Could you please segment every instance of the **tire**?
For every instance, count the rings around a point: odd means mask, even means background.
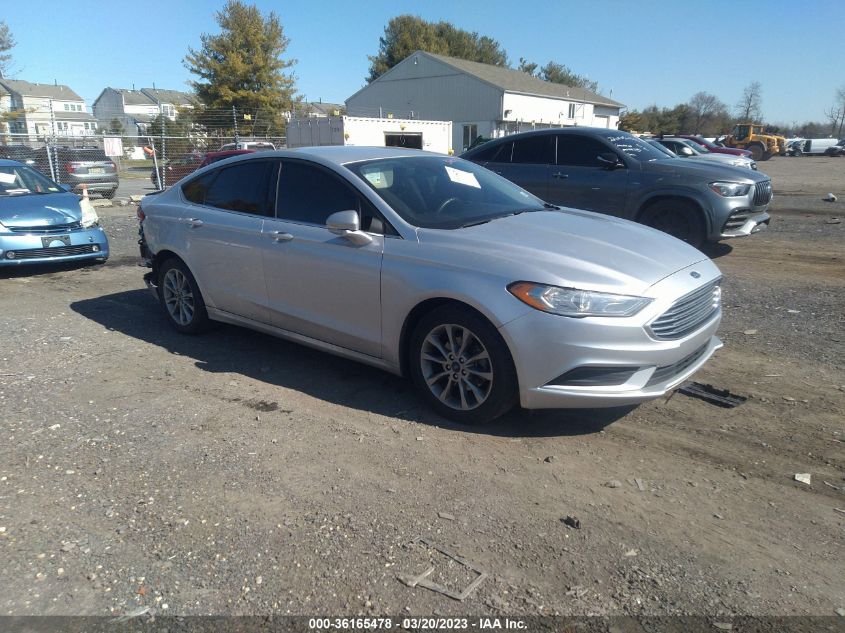
[[[759,160],[764,161],[768,161],[774,154],[770,152],[766,151],[765,153],[764,151],[762,158]]]
[[[764,147],[758,143],[753,143],[744,148],[752,152],[752,158],[756,161],[767,160],[763,157],[766,152]]]
[[[441,416],[463,424],[479,425],[488,423],[508,412],[518,402],[518,385],[512,357],[505,342],[495,328],[482,316],[469,309],[453,305],[447,305],[432,310],[419,321],[410,338],[408,364],[412,381],[423,399]]]
[[[110,200],[114,198],[116,194],[117,189],[115,189],[102,193],[102,197]]]
[[[701,211],[690,202],[678,199],[669,199],[656,202],[647,207],[638,219],[641,223],[671,235],[697,248],[702,246],[706,237],[706,226]]]
[[[179,332],[185,334],[196,334],[201,332],[208,326],[208,317],[203,298],[196,282],[188,267],[180,260],[176,258],[172,258],[165,261],[159,270],[158,285],[158,293],[161,305],[171,326]]]

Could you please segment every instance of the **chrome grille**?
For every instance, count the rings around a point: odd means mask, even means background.
[[[772,200],[772,187],[770,179],[769,181],[758,182],[755,186],[754,199],[754,205],[759,206],[767,204]]]
[[[95,251],[95,245],[88,244],[86,245],[77,245],[31,249],[27,249],[7,251],[6,258],[17,260],[47,258],[79,255],[98,252],[99,248]],[[13,257],[9,257],[9,252],[13,253]]]
[[[10,231],[18,233],[37,234],[47,234],[66,233],[83,229],[80,222],[67,223],[69,224],[53,225],[27,226],[21,226],[7,227]]]
[[[650,324],[649,329],[654,337],[661,340],[672,340],[681,338],[694,331],[712,318],[720,310],[721,287],[720,289],[720,278],[686,295],[677,301],[665,312]]]

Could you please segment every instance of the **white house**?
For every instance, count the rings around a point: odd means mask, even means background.
[[[33,83],[21,80],[0,79],[0,85],[8,94],[7,111],[17,115],[9,120],[9,132],[34,135],[83,136],[95,133],[97,128],[95,117],[87,111],[85,101],[66,85]]]
[[[413,118],[453,121],[453,146],[458,153],[468,146],[479,136],[497,137],[505,134],[533,129],[579,125],[616,128],[623,104],[585,89],[547,82],[521,71],[424,52],[418,50],[346,100],[347,115],[354,116]]]
[[[106,87],[94,102],[92,108],[95,116],[103,129],[108,129],[112,121],[116,119],[121,123],[129,136],[142,136],[146,134],[149,123],[161,113],[174,121],[179,109],[195,107],[196,101],[190,94],[174,90],[150,88],[134,89],[122,89]]]

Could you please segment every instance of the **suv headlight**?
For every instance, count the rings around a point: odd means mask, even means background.
[[[747,195],[751,188],[750,184],[730,182],[711,182],[709,185],[710,189],[719,195],[725,197],[737,197]]]
[[[599,316],[606,317],[629,317],[639,312],[653,300],[649,298],[614,294],[553,286],[521,281],[508,285],[508,291],[518,299],[535,309],[562,316],[577,317]]]

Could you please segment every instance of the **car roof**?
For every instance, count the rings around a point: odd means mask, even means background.
[[[26,166],[25,164],[18,161],[13,160],[9,159],[0,159],[0,167],[9,166]]]

